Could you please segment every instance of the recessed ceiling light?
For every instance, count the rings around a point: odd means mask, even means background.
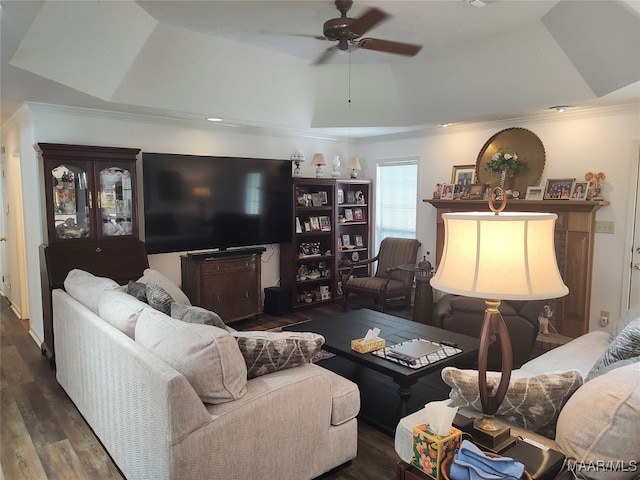
[[[453,124],[454,123],[444,123],[440,124],[437,124],[443,128],[447,128],[449,126]]]
[[[221,122],[222,120],[222,119],[215,117],[209,117],[208,116],[207,121],[214,122]]]
[[[558,112],[563,112],[569,108],[571,107],[564,105],[558,105],[560,106],[556,106],[550,107],[550,109],[554,109]]]

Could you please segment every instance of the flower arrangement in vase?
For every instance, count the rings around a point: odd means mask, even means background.
[[[485,166],[485,169],[490,172],[500,172],[500,178],[499,185],[504,188],[507,172],[511,172],[511,176],[524,168],[524,164],[520,161],[519,161],[517,153],[511,149],[507,148],[500,148],[497,152],[493,154]]]

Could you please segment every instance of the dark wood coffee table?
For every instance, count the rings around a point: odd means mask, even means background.
[[[287,331],[299,331],[314,332],[324,336],[325,342],[323,349],[327,351],[390,377],[399,387],[397,391],[400,399],[396,414],[396,421],[408,414],[408,402],[412,394],[412,386],[422,377],[441,370],[445,366],[458,364],[458,362],[468,361],[470,356],[477,356],[479,341],[475,338],[372,310],[362,309],[329,316],[283,328]],[[380,329],[380,337],[386,339],[386,345],[390,346],[410,339],[421,338],[437,342],[444,340],[455,343],[463,352],[420,368],[414,369],[370,353],[361,354],[351,349],[351,340],[363,337],[368,330],[376,327]]]

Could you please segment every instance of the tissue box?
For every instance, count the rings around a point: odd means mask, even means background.
[[[365,342],[363,338],[359,339],[355,339],[351,341],[351,349],[360,353],[367,353],[376,350],[384,348],[386,344],[385,339],[376,337],[375,339],[369,340]]]
[[[413,449],[412,464],[419,469],[434,479],[439,480],[443,478],[441,467],[442,463],[447,456],[453,455],[460,446],[462,431],[452,426],[450,435],[444,437],[429,431],[426,424],[421,424],[413,427]]]

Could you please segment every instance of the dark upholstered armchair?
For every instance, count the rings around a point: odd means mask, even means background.
[[[535,300],[533,301],[502,301],[499,310],[505,322],[511,340],[513,355],[513,363],[516,368],[528,361],[533,349],[539,329],[538,315],[542,312],[545,300]],[[485,302],[481,299],[464,297],[449,294],[440,299],[434,309],[433,316],[433,324],[437,327],[474,337],[479,338],[484,318]],[[501,351],[498,343],[494,342],[490,345],[488,368],[493,369],[500,369],[501,363]]]
[[[414,278],[414,272],[401,270],[397,267],[403,264],[415,264],[420,242],[414,239],[408,239],[387,237],[382,242],[377,256],[352,264],[351,268],[345,276],[343,281],[344,307],[346,309],[349,294],[356,294],[373,297],[379,310],[384,312],[386,299],[403,297],[409,302]],[[352,277],[355,267],[370,264],[376,261],[378,262],[375,275],[371,277]]]

